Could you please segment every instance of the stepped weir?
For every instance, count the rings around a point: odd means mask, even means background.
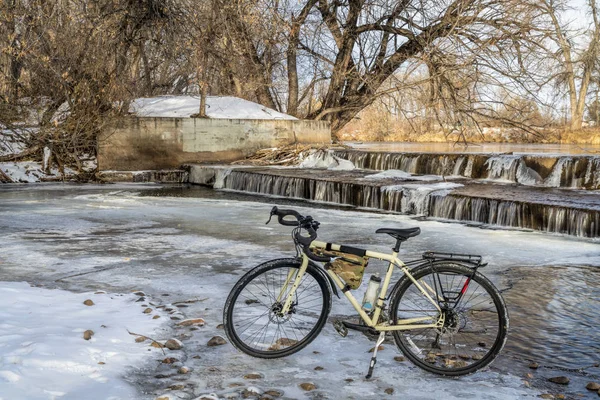
[[[576,188],[591,189],[595,190],[600,189],[600,156],[589,156],[583,155],[573,156],[559,155],[494,154],[452,153],[408,153],[374,152],[354,150],[336,150],[333,155],[350,161],[358,168],[376,170],[400,170],[415,174],[430,174],[444,176],[460,176],[475,179],[486,179],[517,183],[522,185],[531,186]]]
[[[429,158],[420,156],[403,158],[392,153],[383,153],[379,156],[363,152],[346,152],[346,158],[340,152],[335,152],[337,156],[356,162],[360,168],[380,169],[406,167],[410,172],[435,173],[451,171],[446,178],[413,176],[372,178],[374,171],[363,170],[339,171],[316,169],[212,166],[190,165],[190,183],[214,186],[214,188],[313,201],[360,208],[419,215],[433,218],[477,224],[526,229],[584,237],[600,237],[600,192],[564,189],[541,185],[535,187],[493,182],[491,176],[497,162],[480,155],[437,155]],[[578,182],[598,186],[597,158],[591,157],[584,168],[591,175]],[[546,177],[540,176],[544,182],[550,178],[560,159],[552,165],[548,162]],[[576,176],[580,179],[582,171],[569,167],[568,171],[575,171],[575,175],[568,175],[562,166],[560,178]],[[504,171],[510,176],[512,170],[508,166],[497,169]],[[486,176],[482,182],[469,179],[477,176]],[[519,157],[517,164],[524,161]],[[527,167],[534,165],[530,162]]]

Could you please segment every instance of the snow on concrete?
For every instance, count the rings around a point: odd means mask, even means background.
[[[136,397],[136,390],[120,377],[133,365],[139,365],[158,349],[148,352],[148,343],[136,343],[127,330],[152,336],[160,324],[152,315],[142,313],[138,304],[133,302],[139,296],[114,294],[77,293],[34,287],[22,282],[0,282],[0,399],[128,399]],[[90,340],[84,340],[83,332],[91,329],[94,333]],[[82,303],[90,298],[96,305],[88,306]]]
[[[239,98],[230,96],[208,96],[206,100],[206,113],[209,118],[220,119],[271,119],[296,120],[297,118],[277,111],[256,103]],[[191,96],[161,96],[150,98],[139,98],[134,100],[131,105],[130,111],[140,117],[157,117],[186,118],[199,112],[200,98],[197,96]]]
[[[354,170],[355,168],[354,164],[348,160],[342,159],[334,155],[332,151],[326,151],[319,150],[315,151],[312,151],[302,160],[298,166],[298,168],[315,168],[319,169],[342,170]]]
[[[406,179],[424,181],[436,181],[444,179],[440,176],[434,175],[414,175],[405,171],[399,170],[386,170],[381,172],[374,174],[364,176],[363,180],[364,179],[376,180],[393,178],[396,179]],[[459,176],[454,178],[460,178]],[[448,177],[444,177],[447,179]]]

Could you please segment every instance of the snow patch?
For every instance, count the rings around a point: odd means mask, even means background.
[[[150,316],[142,313],[134,301],[137,296],[127,295],[81,293],[77,294],[65,291],[31,287],[24,282],[0,282],[0,369],[0,394],[6,398],[46,399],[63,396],[85,399],[136,398],[136,390],[120,378],[128,368],[140,362],[149,355],[148,346],[136,343],[127,330],[152,335],[160,324]],[[88,329],[93,330],[95,334],[90,341],[83,340],[83,332]],[[87,299],[93,299],[95,306],[87,306],[82,303]]]
[[[379,173],[364,176],[364,179],[374,179],[372,180],[394,178],[399,179],[406,179],[422,181],[435,181],[443,179],[441,176],[433,175],[414,175],[410,173],[400,170],[387,170]]]
[[[256,103],[235,97],[227,96],[208,96],[206,100],[206,113],[209,118],[218,119],[267,119],[296,120],[297,118],[277,111]],[[199,112],[200,98],[197,96],[159,96],[151,98],[139,98],[134,100],[131,105],[130,111],[140,117],[157,117],[186,118]]]
[[[297,166],[300,168],[315,168],[319,169],[342,170],[354,170],[355,166],[351,161],[340,158],[334,155],[332,151],[313,151]]]

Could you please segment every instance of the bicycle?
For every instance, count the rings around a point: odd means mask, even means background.
[[[292,234],[297,253],[295,258],[276,259],[258,265],[247,273],[235,284],[226,301],[224,309],[224,329],[231,343],[238,349],[250,356],[269,359],[287,356],[299,351],[315,339],[325,324],[331,307],[332,293],[339,298],[338,288],[358,312],[361,322],[334,321],[334,327],[344,337],[350,329],[378,336],[369,365],[367,379],[371,378],[376,362],[377,350],[390,331],[396,345],[411,362],[427,371],[446,376],[458,376],[475,372],[491,363],[504,346],[509,325],[509,318],[505,303],[498,289],[477,270],[485,266],[480,255],[426,252],[418,259],[404,263],[398,257],[401,243],[420,233],[420,228],[399,229],[383,228],[375,232],[388,234],[397,240],[390,255],[343,245],[316,241],[320,223],[309,216],[304,217],[294,210],[272,208],[267,225],[275,215],[281,225],[294,227]],[[389,265],[383,279],[371,276],[362,305],[350,291],[359,287],[370,258],[386,261]],[[395,266],[404,273],[387,294]],[[319,267],[315,262],[325,263]]]

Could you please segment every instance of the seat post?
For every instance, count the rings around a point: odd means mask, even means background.
[[[396,253],[399,253],[400,247],[401,244],[403,240],[399,239],[398,238],[395,246],[392,250]]]

